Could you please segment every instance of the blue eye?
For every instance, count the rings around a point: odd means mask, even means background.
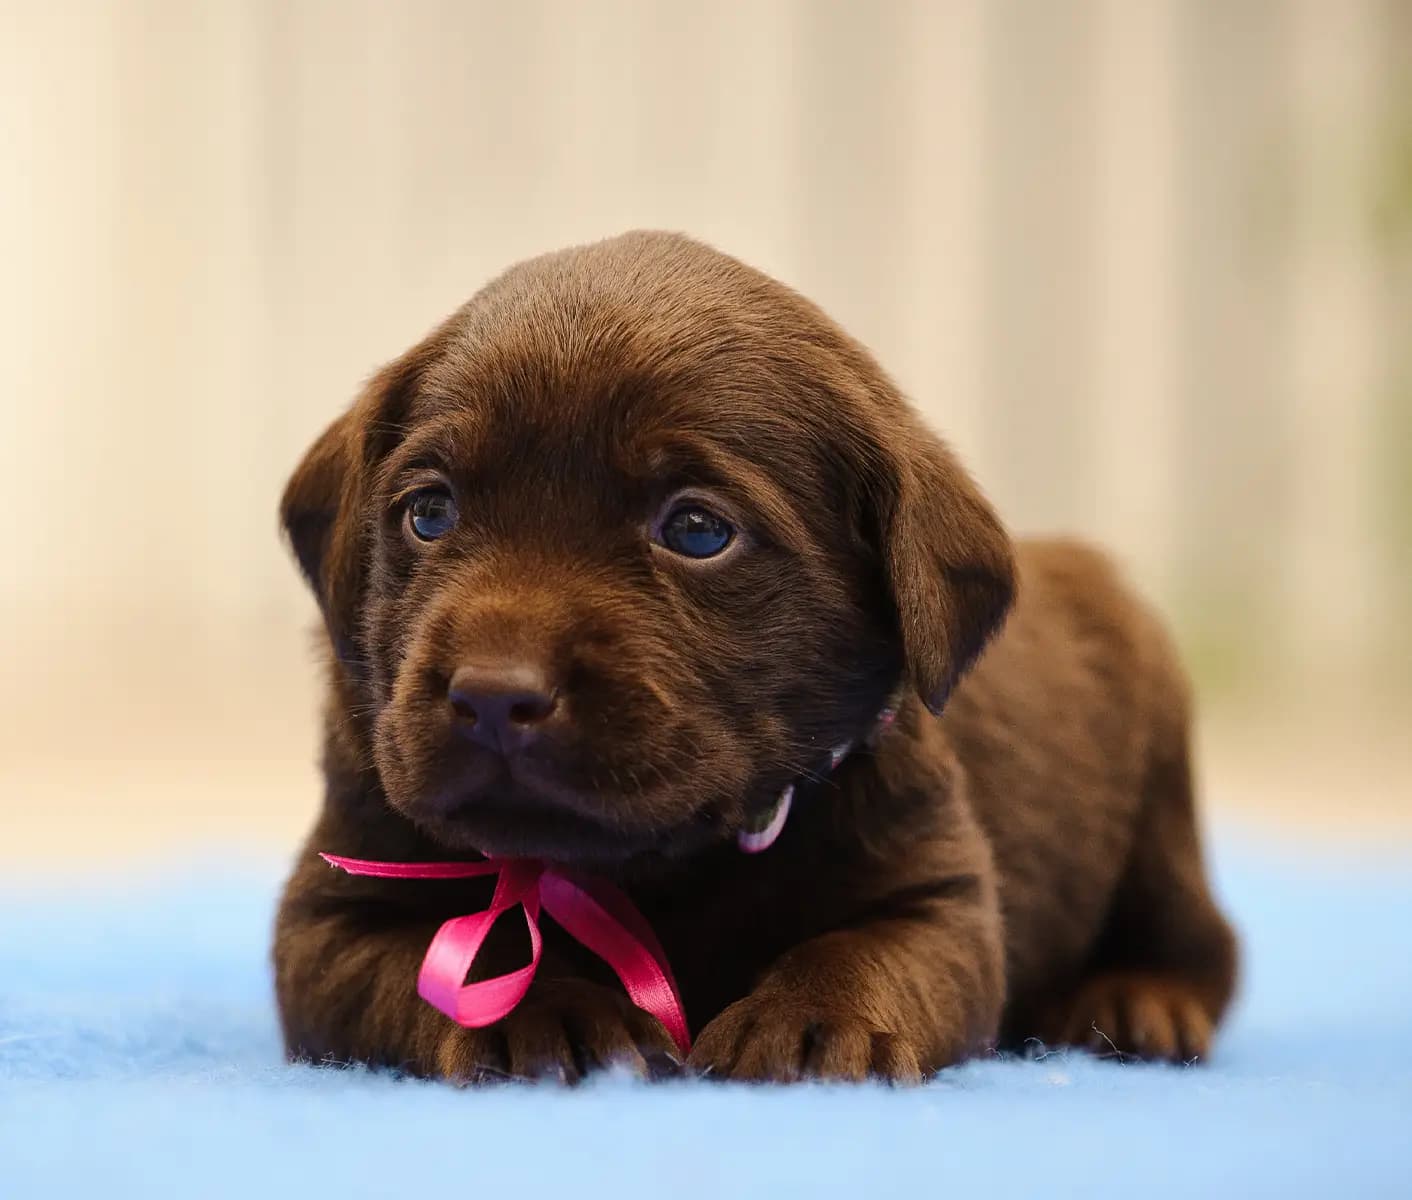
[[[701,559],[712,557],[720,553],[730,544],[735,532],[730,524],[710,511],[697,505],[684,505],[673,510],[663,524],[659,541],[667,548],[686,557]]]
[[[454,499],[446,488],[434,487],[421,490],[412,496],[407,508],[408,524],[417,538],[424,541],[436,540],[450,531],[458,521],[459,513]]]

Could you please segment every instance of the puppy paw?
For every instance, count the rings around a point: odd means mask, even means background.
[[[900,1083],[918,1083],[922,1075],[918,1052],[901,1037],[853,1016],[819,1006],[793,1003],[777,996],[749,996],[726,1009],[704,1028],[687,1061],[688,1069],[714,1078],[780,1083],[806,1079],[860,1081],[871,1078]]]
[[[633,1005],[625,994],[591,983],[564,981],[538,985],[506,1019],[480,1030],[452,1026],[444,1032],[437,1054],[437,1073],[446,1079],[469,1084],[513,1080],[524,1080],[575,1083],[596,1070],[624,1069],[641,1078],[658,1078],[675,1073],[680,1067],[678,1052],[666,1030],[656,1018]]]
[[[1132,972],[1115,972],[1099,976],[1080,988],[1062,1025],[1058,1041],[1087,1049],[1099,1056],[1188,1063],[1207,1057],[1214,1027],[1199,987],[1178,977]]]

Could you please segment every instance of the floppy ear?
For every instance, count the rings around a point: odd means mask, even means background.
[[[281,521],[298,564],[317,599],[337,658],[347,663],[357,656],[357,624],[367,548],[364,511],[367,481],[378,458],[390,448],[397,415],[394,411],[406,390],[407,370],[401,361],[379,371],[348,411],[333,422],[308,450],[285,487],[280,508]]]
[[[355,417],[352,409],[333,422],[307,452],[285,487],[280,509],[281,521],[300,569],[319,603],[333,645],[340,660],[351,656],[358,567],[357,536],[348,528],[356,523],[359,454],[354,435]]]
[[[897,611],[908,673],[930,711],[939,714],[950,692],[1003,622],[1014,598],[1016,582],[1011,541],[995,513],[968,474],[941,441],[908,415],[904,415],[885,442],[884,469],[892,476],[884,490],[884,510],[880,524],[885,569]]]

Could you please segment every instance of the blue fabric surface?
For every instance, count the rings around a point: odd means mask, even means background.
[[[517,1085],[477,1093],[353,1072],[294,1068],[281,1064],[265,960],[276,868],[211,868],[151,884],[99,886],[75,899],[45,885],[5,891],[0,939],[0,1196],[401,1196],[423,1186],[441,1195],[602,1196],[841,1195],[1340,1196],[1412,1196],[1412,878],[1404,856],[1319,866],[1224,838],[1217,856],[1221,892],[1242,929],[1248,954],[1243,996],[1211,1063],[1195,1069],[1116,1065],[1062,1052],[1034,1062],[988,1060],[949,1071],[921,1089],[815,1087],[758,1089],[687,1083],[650,1087],[612,1078],[571,1092]]]

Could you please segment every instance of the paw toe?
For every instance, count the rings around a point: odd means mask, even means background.
[[[1115,974],[1096,979],[1080,990],[1070,1009],[1059,1038],[1062,1043],[1082,1047],[1101,1057],[1128,1057],[1171,1062],[1191,1062],[1208,1054],[1214,1024],[1195,988],[1184,980],[1153,975]]]
[[[873,1073],[873,1037],[859,1025],[845,1024],[815,1024],[806,1031],[803,1062],[804,1073],[809,1076],[824,1079],[859,1082]]]
[[[916,1082],[921,1076],[917,1051],[899,1036],[878,1030],[850,1016],[799,1009],[748,999],[725,1010],[703,1030],[687,1064],[702,1075],[746,1081],[782,1083],[804,1079],[855,1082],[876,1078],[897,1082]]]

